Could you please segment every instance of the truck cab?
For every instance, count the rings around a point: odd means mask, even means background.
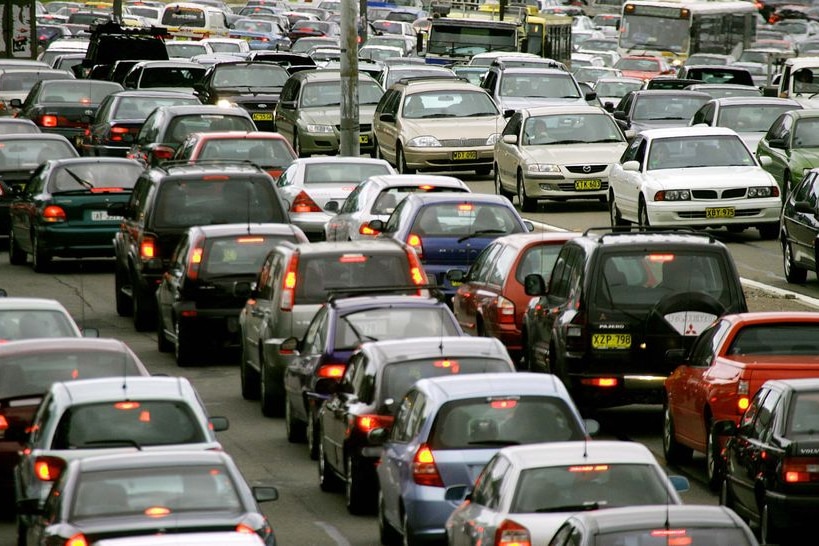
[[[764,96],[776,96],[784,98],[791,98],[799,102],[806,108],[814,108],[819,107],[819,57],[799,57],[787,59],[784,63],[777,85],[763,87]]]

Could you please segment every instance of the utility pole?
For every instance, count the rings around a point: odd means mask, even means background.
[[[113,5],[112,9],[113,13],[113,17],[116,22],[121,23],[122,19],[122,0],[113,0]]]
[[[340,107],[341,118],[340,141],[340,156],[360,156],[359,131],[358,76],[358,24],[358,0],[341,0],[341,48],[340,71],[341,102]]]

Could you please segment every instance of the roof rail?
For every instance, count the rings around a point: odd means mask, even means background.
[[[194,160],[188,159],[171,159],[162,162],[160,166],[164,168],[165,167],[203,166],[216,165],[231,165],[252,166],[264,170],[258,164],[246,159],[198,159]]]
[[[153,26],[149,27],[124,27],[119,22],[112,20],[98,23],[92,23],[89,28],[89,32],[93,35],[98,34],[111,34],[134,35],[157,36],[163,37],[168,35],[168,31],[166,27]]]
[[[630,235],[651,234],[688,235],[702,236],[708,238],[710,243],[716,241],[713,235],[703,230],[698,230],[689,226],[672,227],[638,226],[629,227],[629,226],[600,226],[596,227],[588,227],[582,234],[582,236],[589,236],[593,233],[599,232],[599,241],[608,236]]]
[[[460,81],[469,82],[468,78],[460,76],[440,75],[427,75],[425,76],[408,77],[400,78],[396,83],[407,85],[408,83],[419,82],[440,80],[449,81]]]
[[[370,287],[342,287],[327,289],[329,303],[333,304],[336,300],[348,297],[374,295],[393,294],[397,292],[414,292],[420,290],[430,290],[430,296],[445,302],[445,296],[438,285],[434,284],[427,284],[425,285],[401,285]]]

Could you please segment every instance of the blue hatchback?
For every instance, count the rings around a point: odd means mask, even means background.
[[[378,513],[379,528],[383,544],[398,542],[403,534],[405,544],[446,539],[445,522],[461,501],[449,500],[445,495],[447,487],[474,483],[484,466],[500,448],[510,445],[583,440],[600,428],[595,420],[584,421],[562,382],[551,374],[533,373],[492,373],[430,378],[417,381],[403,399],[397,411],[390,435],[383,447],[377,470],[379,484]]]
[[[407,243],[414,248],[423,265],[429,279],[440,285],[450,304],[459,284],[447,280],[447,270],[456,269],[466,272],[484,248],[492,241],[500,236],[534,230],[533,224],[523,219],[508,199],[501,196],[475,193],[413,193],[401,201],[387,221],[374,220],[368,225],[375,230],[381,232],[380,237],[391,237]]]

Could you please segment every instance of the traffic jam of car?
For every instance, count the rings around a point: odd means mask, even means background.
[[[0,58],[0,235],[9,257],[0,264],[0,494],[7,518],[0,526],[0,542],[25,546],[251,546],[296,543],[357,544],[743,546],[802,543],[819,508],[819,306],[811,307],[812,275],[819,272],[819,38],[817,8],[738,0],[496,3],[369,2],[351,31],[341,2],[125,0],[121,2],[34,1],[33,30],[18,57]],[[772,288],[805,306],[757,308],[748,295],[745,247],[764,249],[756,268],[797,292]],[[326,501],[359,523],[350,537],[317,514]],[[634,439],[611,424],[636,406],[648,431]],[[294,460],[249,458],[241,439],[250,436],[281,453]],[[309,518],[325,539],[301,539],[281,527]],[[359,52],[351,82],[346,32],[357,32]],[[312,468],[312,488],[303,489],[295,460]]]

